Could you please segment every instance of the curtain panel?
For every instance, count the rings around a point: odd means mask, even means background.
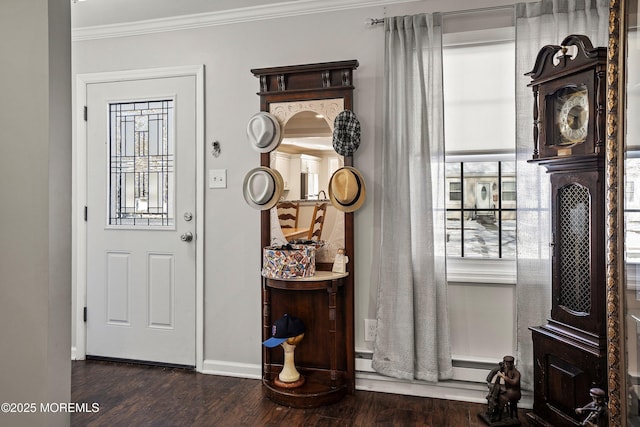
[[[452,378],[452,364],[450,355],[446,289],[444,159],[442,72],[442,33],[439,13],[385,18],[385,77],[383,97],[383,137],[380,149],[382,165],[379,244],[377,280],[377,334],[375,339],[372,366],[379,373],[397,378],[433,381]]]
[[[517,343],[516,360],[522,375],[522,388],[533,389],[533,345],[529,327],[544,325],[551,311],[551,250],[549,245],[551,241],[550,209],[550,183],[546,169],[538,165],[526,163],[533,155],[533,94],[529,84],[531,79],[524,74],[532,70],[538,53],[543,46],[550,44],[557,45],[569,34],[584,34],[590,38],[594,46],[606,46],[608,35],[608,0],[544,0],[532,3],[518,3],[515,8],[516,20],[516,163],[517,199],[517,283],[516,288],[517,310]]]

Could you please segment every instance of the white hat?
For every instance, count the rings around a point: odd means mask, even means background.
[[[283,179],[279,172],[276,170],[265,167],[258,167],[249,171],[245,177],[243,187],[243,194],[246,202],[252,207],[261,210],[267,210],[276,205],[282,195],[284,184]]]
[[[259,112],[252,116],[248,123],[246,132],[248,140],[254,149],[261,153],[267,153],[277,148],[282,140],[282,134],[279,123],[276,117],[266,112]]]

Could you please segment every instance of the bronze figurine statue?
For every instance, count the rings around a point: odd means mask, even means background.
[[[487,397],[487,412],[478,415],[490,426],[516,425],[520,425],[518,418],[518,409],[517,405],[521,397],[520,380],[520,373],[515,367],[515,360],[513,356],[506,355],[496,368],[490,371],[486,379],[489,390]]]
[[[581,422],[580,426],[595,427],[606,427],[608,424],[608,415],[605,391],[599,388],[590,388],[590,395],[593,400],[583,407],[575,409],[576,414],[587,414],[587,417]]]

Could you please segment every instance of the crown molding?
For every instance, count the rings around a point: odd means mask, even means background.
[[[361,8],[368,7],[383,6],[391,4],[412,2],[416,0],[297,0],[259,6],[204,13],[186,15],[115,24],[76,28],[72,29],[72,41],[78,41],[108,38],[133,36],[163,32],[184,30],[265,20]]]

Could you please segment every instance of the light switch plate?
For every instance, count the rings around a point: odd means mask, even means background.
[[[227,173],[226,169],[210,169],[209,172],[209,188],[226,188],[227,186],[226,181],[226,177]]]

